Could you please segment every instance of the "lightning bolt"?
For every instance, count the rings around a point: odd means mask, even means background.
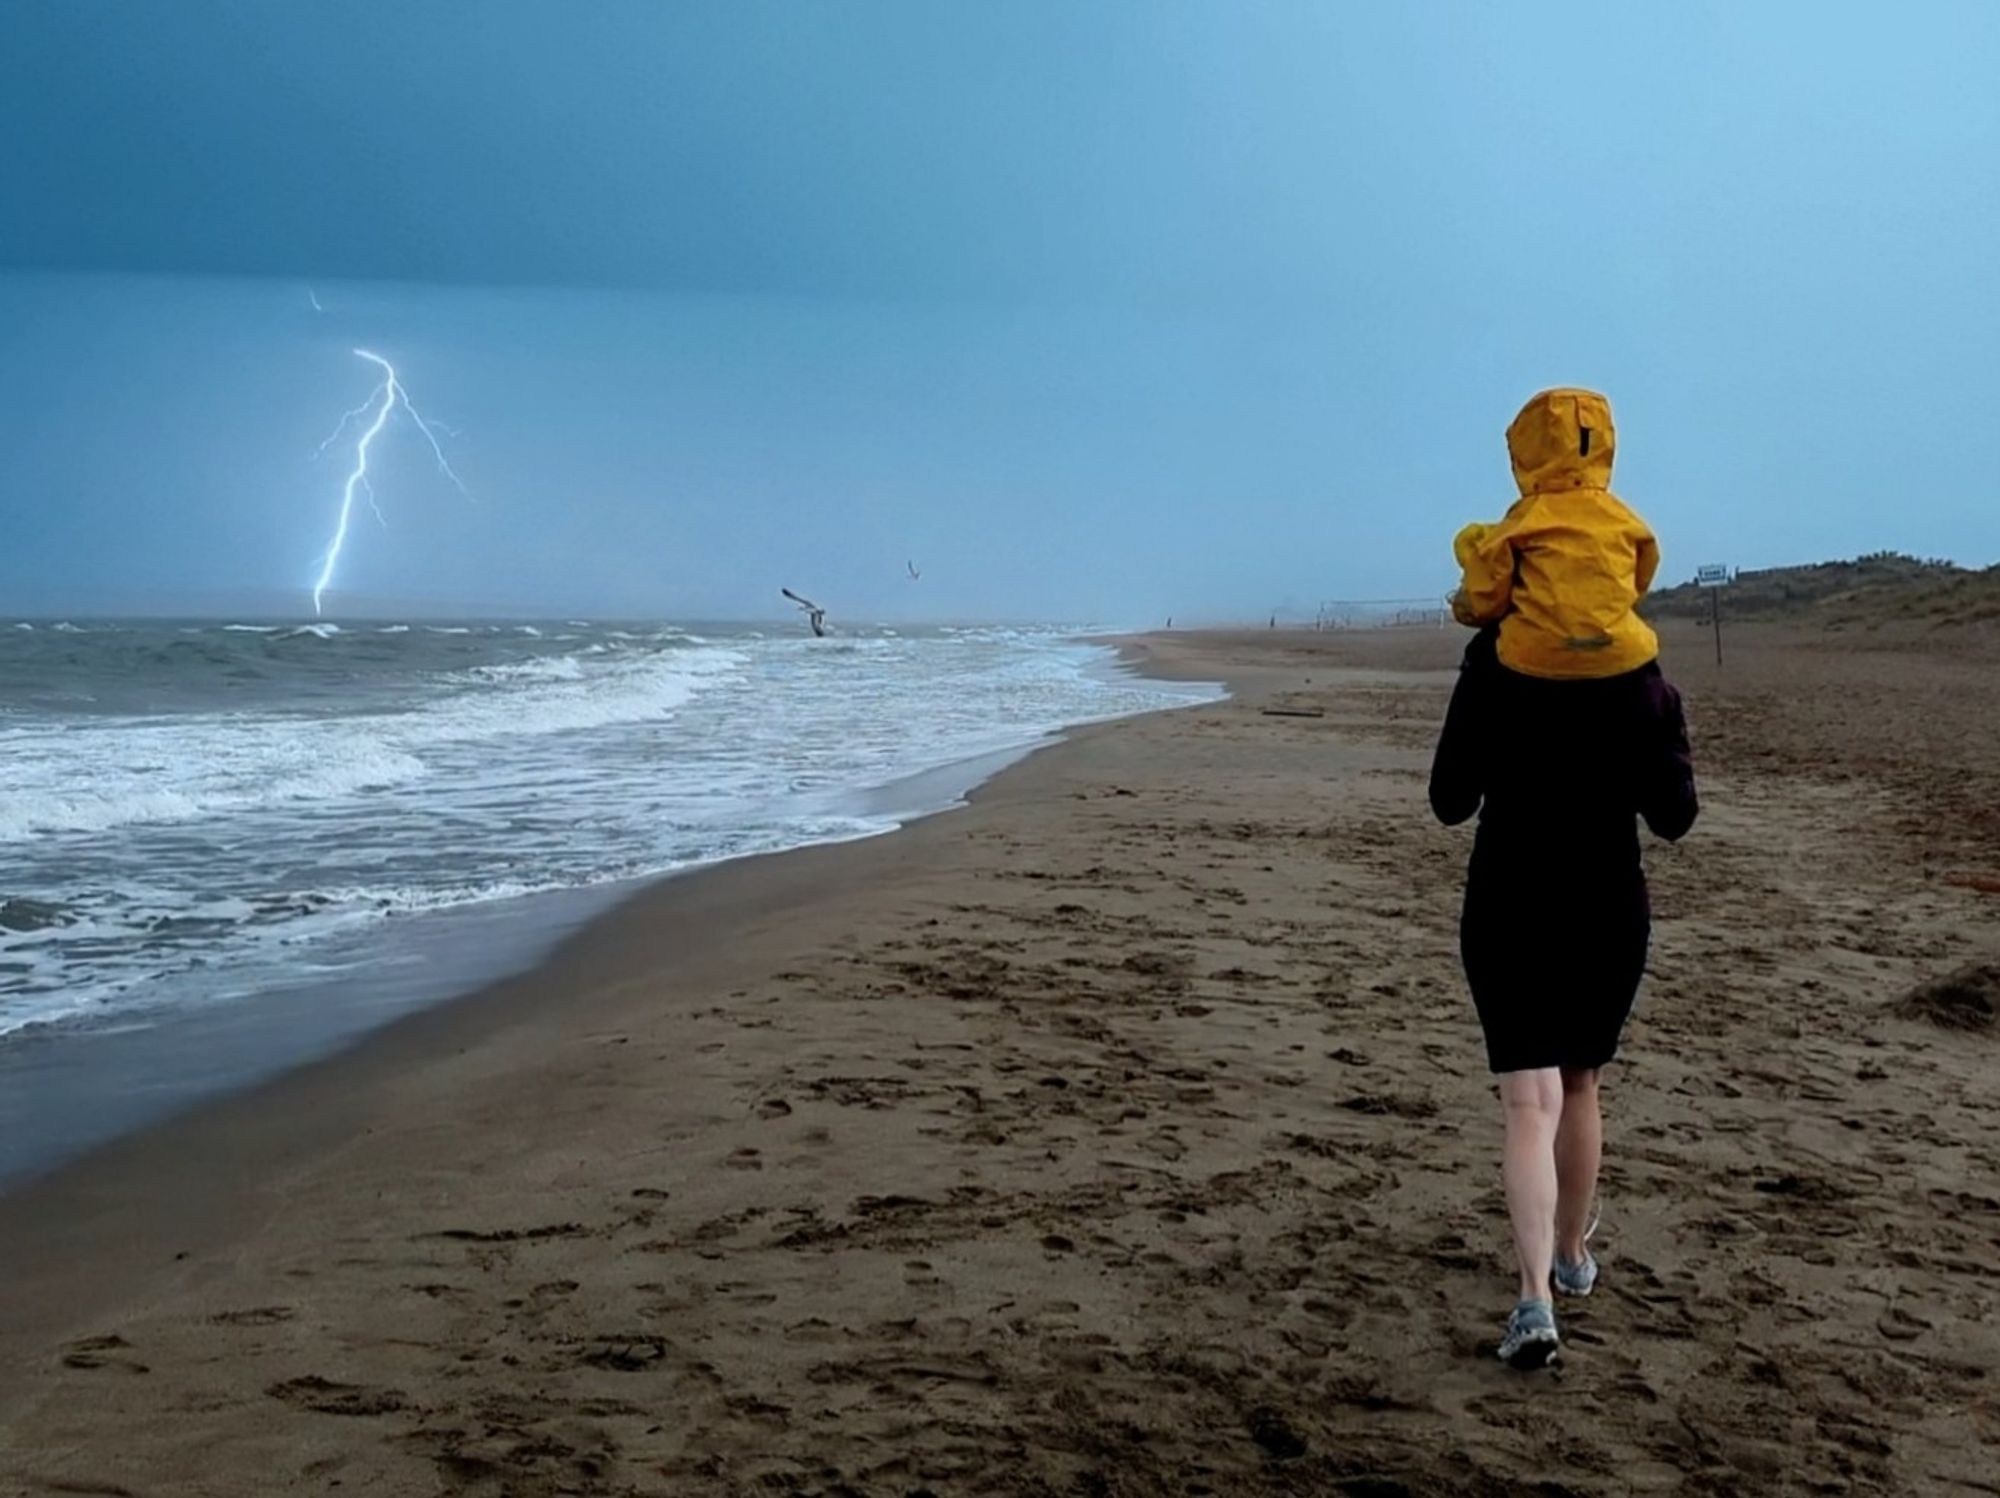
[[[368,417],[368,424],[354,446],[354,464],[345,481],[334,534],[323,557],[320,572],[311,592],[316,616],[321,615],[323,595],[332,582],[346,539],[358,488],[378,517],[386,526],[367,472],[370,448],[399,406],[428,441],[440,471],[470,500],[471,493],[449,463],[433,425],[417,411],[389,361],[372,352],[357,348],[354,355],[379,367],[383,380],[362,404],[345,413],[334,430],[313,455],[316,460],[356,422]]]

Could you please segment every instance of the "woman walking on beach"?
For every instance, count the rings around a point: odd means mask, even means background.
[[[1504,1111],[1503,1180],[1519,1266],[1519,1297],[1498,1350],[1515,1368],[1540,1368],[1560,1346],[1550,1291],[1588,1296],[1599,1272],[1586,1246],[1601,1156],[1599,1073],[1612,1059],[1643,973],[1650,937],[1650,910],[1636,827],[1638,817],[1662,838],[1678,839],[1692,827],[1698,808],[1681,700],[1654,662],[1652,634],[1629,610],[1650,577],[1650,533],[1602,489],[1611,450],[1608,405],[1587,391],[1538,395],[1507,434],[1524,499],[1501,526],[1472,528],[1525,552],[1536,545],[1537,508],[1555,507],[1549,551],[1520,566],[1499,555],[1471,557],[1458,611],[1463,621],[1487,625],[1468,647],[1435,756],[1430,786],[1432,809],[1447,826],[1481,817],[1468,872],[1461,928],[1461,953]],[[1542,589],[1519,618],[1524,577]],[[1565,648],[1588,656],[1568,671]]]

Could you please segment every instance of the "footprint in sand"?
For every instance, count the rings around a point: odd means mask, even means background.
[[[783,1330],[786,1340],[794,1342],[820,1344],[836,1341],[843,1336],[842,1330],[823,1318],[811,1317],[788,1326]]]
[[[1932,1323],[1914,1315],[1900,1306],[1893,1306],[1879,1318],[1876,1324],[1879,1334],[1891,1341],[1911,1341],[1932,1329]]]
[[[144,1374],[150,1371],[148,1366],[127,1355],[132,1345],[118,1334],[82,1338],[66,1344],[61,1361],[64,1367],[79,1370],[114,1369],[125,1373]]]
[[[1305,1455],[1309,1445],[1282,1413],[1268,1406],[1259,1406],[1248,1413],[1245,1422],[1250,1438],[1273,1460],[1282,1462],[1294,1460]]]
[[[209,1318],[212,1324],[237,1327],[258,1327],[274,1325],[293,1319],[296,1313],[292,1308],[284,1306],[265,1306],[217,1313]]]
[[[663,1339],[651,1336],[620,1336],[600,1339],[597,1345],[582,1355],[581,1361],[592,1366],[619,1372],[642,1372],[664,1361],[668,1346]]]
[[[393,1413],[409,1407],[406,1396],[400,1390],[372,1388],[329,1380],[315,1375],[308,1375],[272,1384],[265,1391],[268,1396],[297,1408],[317,1413],[346,1417],[366,1417]]]
[[[781,1427],[790,1424],[790,1408],[753,1395],[728,1395],[723,1400],[725,1408],[740,1419]]]
[[[580,1223],[565,1222],[521,1228],[481,1229],[454,1228],[416,1236],[416,1240],[431,1237],[452,1241],[482,1244],[499,1244],[555,1238],[584,1237],[587,1231]]]

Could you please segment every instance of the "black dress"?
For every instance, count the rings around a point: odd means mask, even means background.
[[[1635,822],[1641,816],[1659,837],[1678,840],[1693,825],[1698,808],[1681,698],[1655,664],[1602,680],[1548,681],[1516,673],[1498,664],[1490,629],[1469,646],[1434,759],[1430,787],[1433,810],[1447,826],[1481,816],[1468,874],[1461,928],[1463,960],[1494,1073],[1545,1067],[1593,1068],[1611,1061],[1643,973],[1650,935],[1650,911]]]

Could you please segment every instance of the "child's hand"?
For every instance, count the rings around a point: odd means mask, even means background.
[[[1504,527],[1474,522],[1463,527],[1454,538],[1453,550],[1463,570],[1461,586],[1451,599],[1452,616],[1463,625],[1475,627],[1499,620],[1508,610],[1512,583],[1513,558]]]
[[[1470,569],[1477,566],[1480,548],[1494,527],[1485,522],[1472,522],[1463,526],[1456,534],[1453,541],[1454,556],[1461,568]]]

